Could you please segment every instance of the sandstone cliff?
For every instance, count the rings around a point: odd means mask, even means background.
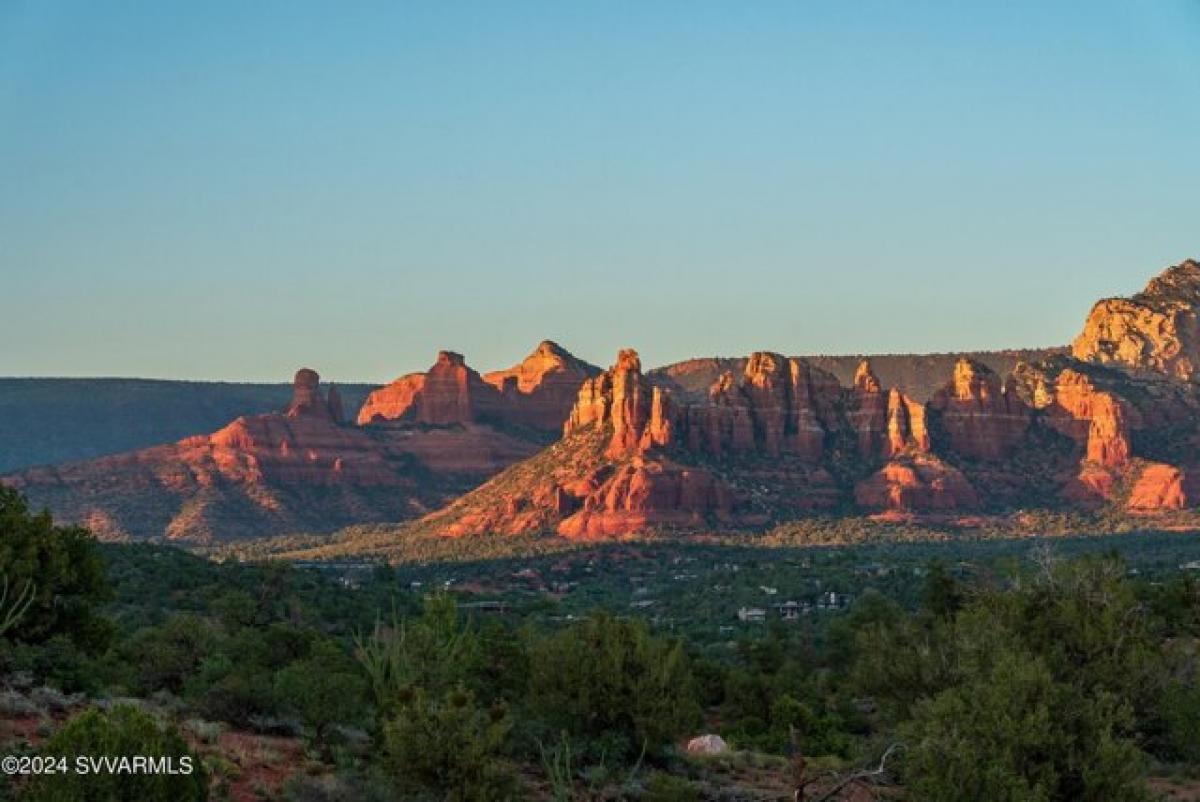
[[[621,350],[612,368],[583,383],[559,443],[525,463],[519,464],[421,523],[428,530],[450,535],[499,534],[550,530],[569,537],[619,537],[650,529],[701,529],[716,525],[759,525],[774,519],[857,504],[865,508],[911,511],[964,511],[978,506],[979,498],[962,472],[931,454],[924,407],[896,390],[884,390],[867,362],[860,363],[854,387],[842,387],[833,376],[802,361],[760,351],[743,360],[740,376],[726,370],[713,384],[703,402],[680,397],[646,378],[637,352]]]
[[[359,411],[357,422],[361,425],[391,420],[401,420],[430,425],[445,425],[477,422],[498,418],[504,402],[499,390],[484,381],[477,372],[467,366],[462,355],[451,351],[440,351],[433,366],[423,374],[409,374],[370,394]]]
[[[506,417],[514,423],[546,431],[559,431],[570,412],[583,382],[599,373],[600,369],[575,357],[556,343],[548,340],[542,342],[523,360],[510,368],[485,374],[482,379],[501,391],[506,403]]]
[[[1129,298],[1113,298],[1100,301],[1093,307],[1082,332],[1073,343],[1072,354],[1080,360],[1157,372],[1176,378],[1191,379],[1200,367],[1200,327],[1197,316],[1197,307],[1200,303],[1200,263],[1188,260],[1166,270],[1150,282],[1143,291]]]
[[[502,468],[536,453],[538,444],[475,425],[448,428],[378,429],[341,425],[341,398],[335,389],[323,390],[317,372],[306,368],[296,372],[291,402],[281,412],[239,417],[212,434],[189,437],[172,444],[92,460],[24,471],[3,480],[23,491],[36,506],[48,506],[61,521],[85,523],[103,539],[158,538],[204,542],[294,532],[326,532],[353,523],[400,520],[425,513]]]
[[[793,358],[834,376],[841,385],[851,386],[860,363],[865,360],[869,362],[882,387],[894,389],[921,403],[928,401],[936,391],[943,387],[957,360],[964,357],[984,365],[1000,376],[1008,376],[1019,363],[1033,363],[1055,356],[1069,354],[1069,347],[932,354],[800,355]],[[702,400],[713,383],[722,373],[729,372],[736,376],[744,370],[747,357],[711,357],[692,359],[655,368],[647,373],[652,380],[669,387],[681,398]]]
[[[581,383],[599,371],[550,341],[542,341],[530,355],[513,367],[482,376],[468,366],[460,353],[441,351],[434,365],[424,373],[409,374],[371,393],[359,411],[357,422],[361,425],[391,421],[412,422],[433,425],[484,423],[511,424],[546,431],[559,431],[574,402]]]
[[[948,447],[964,457],[983,460],[998,460],[1009,456],[1025,439],[1031,420],[1030,410],[1018,395],[1012,382],[1002,384],[999,377],[983,364],[964,358],[956,363],[952,381],[935,393],[929,407],[935,410]]]

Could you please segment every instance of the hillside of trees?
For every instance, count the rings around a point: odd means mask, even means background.
[[[1196,683],[1200,588],[1187,567],[1198,547],[1181,536],[1114,539],[1002,547],[991,541],[958,552],[932,544],[879,548],[741,550],[725,547],[616,546],[517,560],[403,566],[214,562],[175,549],[146,545],[97,545],[82,529],[57,526],[8,489],[0,492],[0,751],[33,763],[89,754],[145,754],[195,767],[187,773],[82,779],[76,774],[8,776],[0,799],[565,800],[843,799],[1142,800],[1187,786],[1200,774],[1200,692]],[[718,734],[725,745],[709,755],[688,750],[691,738]],[[783,616],[783,600],[812,604],[792,619]],[[762,621],[732,614],[761,608]]]

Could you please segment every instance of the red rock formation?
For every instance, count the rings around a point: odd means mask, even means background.
[[[790,453],[817,463],[822,458],[827,427],[834,421],[842,390],[834,377],[803,362],[768,352],[758,352],[749,356],[740,382],[729,373],[723,374],[710,391],[711,407],[703,412],[689,415],[686,424],[702,426],[702,431],[689,440],[716,455],[726,452],[756,452],[774,456]]]
[[[687,413],[662,388],[652,386],[642,374],[640,358],[634,350],[622,350],[612,368],[583,382],[576,404],[564,427],[564,440],[525,465],[519,465],[479,490],[477,503],[469,497],[435,517],[437,531],[454,536],[481,532],[512,533],[551,528],[567,536],[583,538],[614,537],[655,527],[700,526],[711,517],[728,518],[733,507],[732,493],[726,485],[700,466],[678,464],[665,454],[670,448],[683,447],[678,428],[686,427]],[[518,486],[518,491],[497,497],[498,487]]]
[[[1068,476],[1061,493],[1064,500],[1086,507],[1094,507],[1112,497],[1118,478],[1116,471],[1086,462],[1079,466],[1077,475]]]
[[[1051,382],[1041,378],[1035,392],[1035,403],[1046,411],[1046,422],[1061,433],[1067,435],[1083,446],[1086,460],[1104,468],[1122,468],[1128,463],[1131,453],[1129,419],[1138,417],[1121,399],[1112,393],[1099,390],[1088,376],[1069,368],[1061,371]]]
[[[932,354],[883,354],[867,356],[804,355],[791,357],[834,376],[841,384],[852,386],[857,368],[865,358],[870,361],[872,370],[884,388],[895,388],[918,403],[924,403],[943,386],[957,359],[964,356],[987,365],[999,375],[1009,375],[1019,362],[1036,362],[1055,356],[1069,354],[1070,348],[1008,350],[992,352],[972,352]],[[723,373],[729,372],[736,376],[743,372],[747,358],[710,358],[691,359],[653,369],[647,373],[652,380],[668,386],[681,402],[696,403],[704,400],[709,389]]]
[[[709,450],[714,456],[729,451],[737,453],[752,452],[756,447],[755,424],[749,401],[741,392],[738,384],[732,373],[726,372],[721,375],[710,390],[710,407],[702,408],[703,413],[690,418],[703,428],[701,437],[694,435],[691,439]]]
[[[863,360],[857,369],[854,379],[848,413],[849,422],[857,436],[859,455],[866,460],[894,449],[889,430],[892,421],[889,412],[889,400],[872,370],[869,361]]]
[[[926,425],[925,406],[909,398],[896,389],[892,389],[888,394],[887,415],[887,456],[894,456],[909,450],[927,453],[930,449],[930,441]]]
[[[1149,463],[1142,468],[1133,485],[1127,503],[1127,508],[1131,511],[1144,513],[1183,509],[1194,504],[1197,497],[1195,483],[1185,472],[1176,466],[1160,463]]]
[[[482,379],[501,391],[507,402],[506,418],[512,422],[548,431],[559,431],[574,405],[583,382],[600,372],[598,368],[576,358],[553,341],[543,341],[520,363],[506,370],[485,374]]]
[[[409,374],[370,394],[360,410],[357,420],[360,425],[393,420],[409,421],[430,425],[462,424],[504,418],[505,402],[501,392],[481,378],[479,374],[466,365],[462,355],[451,351],[440,351],[434,365],[425,374]]]
[[[340,419],[340,398],[333,394],[337,402],[338,415],[335,419],[335,409],[321,393],[319,376],[316,371],[308,368],[300,368],[293,377],[293,398],[285,413],[289,418],[316,417],[328,420]]]
[[[1190,379],[1200,367],[1200,324],[1197,317],[1197,308],[1200,304],[1200,263],[1188,260],[1167,270],[1151,281],[1143,291],[1130,298],[1113,298],[1100,301],[1092,309],[1083,330],[1073,343],[1072,352],[1077,359],[1162,373],[1175,378]]]
[[[1013,383],[1002,386],[999,377],[983,364],[961,358],[956,365],[953,380],[933,396],[929,406],[940,413],[941,426],[947,438],[949,447],[963,456],[973,459],[996,460],[1005,458],[1024,440],[1031,421],[1030,410],[1016,393]]]
[[[413,373],[400,377],[389,384],[370,393],[360,409],[356,421],[358,425],[363,425],[392,420],[413,420],[416,416],[416,405],[424,388],[426,375],[422,373]]]
[[[410,422],[432,425],[450,425],[487,422],[502,422],[550,431],[559,430],[570,411],[581,385],[596,369],[571,355],[555,343],[544,341],[525,360],[511,368],[482,377],[468,366],[459,353],[440,351],[436,362],[427,372],[406,375],[371,393],[358,414],[357,422],[361,425],[391,421]]]
[[[634,350],[622,351],[614,368],[585,382],[563,432],[568,436],[594,424],[612,425],[613,433],[607,454],[614,457],[652,447],[676,444],[694,452],[717,456],[726,453],[792,454],[817,462],[821,459],[826,428],[824,421],[833,419],[843,390],[832,377],[805,364],[763,351],[750,356],[740,381],[725,373],[711,389],[709,405],[681,405],[663,388],[653,388],[641,373],[640,360]],[[884,431],[884,401],[880,394],[877,435]]]
[[[918,455],[892,460],[874,474],[855,486],[855,501],[861,508],[907,512],[943,512],[971,510],[977,508],[979,500],[975,491],[960,471],[931,455]]]
[[[96,523],[98,536],[113,538],[163,537],[204,542],[296,532],[317,532],[368,521],[393,521],[419,514],[446,500],[449,492],[533,454],[539,446],[473,423],[450,429],[372,431],[338,424],[340,400],[334,389],[324,396],[317,373],[305,368],[296,373],[292,402],[280,413],[240,417],[212,434],[189,437],[174,444],[56,467],[23,472],[4,480],[20,488],[34,503],[48,505],[62,521]]]
[[[410,455],[435,476],[444,477],[463,477],[470,485],[498,472],[510,465],[532,456],[540,450],[540,444],[499,431],[490,426],[478,424],[465,424],[460,426],[430,428],[419,430],[385,428],[377,434],[388,455]]]
[[[557,525],[558,533],[568,537],[590,539],[617,537],[660,526],[700,526],[712,515],[728,519],[732,506],[731,494],[726,486],[702,469],[678,467],[651,461],[634,460],[621,466],[610,479],[586,495],[566,503],[561,509],[580,508]]]

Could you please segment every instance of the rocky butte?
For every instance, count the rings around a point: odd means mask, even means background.
[[[644,375],[638,353],[624,349],[609,369],[583,383],[559,443],[525,463],[518,464],[419,524],[427,530],[449,535],[551,531],[570,537],[619,537],[646,530],[755,526],[814,513],[948,516],[1005,513],[1027,508],[1073,509],[1115,505],[1129,514],[1153,514],[1197,505],[1200,396],[1190,378],[1195,358],[1194,320],[1200,297],[1200,269],[1192,260],[1168,269],[1133,299],[1101,301],[1092,312],[1070,355],[1051,351],[1042,359],[1017,363],[1006,378],[979,361],[962,357],[924,403],[880,382],[868,360],[859,364],[848,387],[810,361],[762,351],[740,360],[700,360],[686,370]],[[705,394],[679,380],[720,368]]]
[[[1149,283],[1143,291],[1129,298],[1112,298],[1099,301],[1091,310],[1083,330],[1073,342],[1072,353],[1078,360],[1120,366],[1190,380],[1200,366],[1200,330],[1197,319],[1197,308],[1200,303],[1200,263],[1189,259],[1165,271]]]
[[[439,352],[436,362],[427,372],[408,374],[371,393],[359,412],[357,422],[361,425],[391,421],[408,421],[434,425],[481,423],[501,421],[543,431],[559,431],[583,381],[599,372],[597,368],[577,359],[556,343],[546,340],[521,362],[511,368],[482,376],[467,366],[462,355],[451,351]]]
[[[930,452],[923,407],[895,390],[884,391],[864,361],[854,387],[844,388],[833,376],[802,361],[767,352],[751,354],[740,377],[727,372],[715,382],[705,403],[685,403],[644,376],[637,351],[622,350],[611,368],[583,384],[565,427],[562,441],[531,460],[508,469],[476,491],[426,519],[425,525],[450,535],[553,530],[568,537],[617,537],[651,528],[702,528],[716,524],[757,526],[779,515],[835,510],[853,501],[854,485],[846,486],[848,465],[871,466],[875,471],[860,470],[859,502],[868,507],[948,510],[973,507],[978,499],[960,472]]]
[[[352,423],[343,423],[340,398],[307,368],[296,373],[293,402],[281,412],[240,418],[212,434],[110,458],[22,472],[5,478],[65,519],[85,522],[106,536],[210,540],[300,531],[327,532],[347,524],[420,518],[401,530],[455,536],[543,533],[575,538],[620,538],[649,530],[694,531],[760,528],[812,516],[877,516],[951,521],[1015,518],[1031,510],[1103,510],[1124,516],[1165,516],[1200,505],[1200,384],[1196,379],[1200,266],[1189,260],[1164,271],[1133,297],[1102,300],[1092,310],[1071,349],[915,358],[881,357],[893,382],[882,381],[874,360],[805,359],[763,350],[740,358],[701,359],[646,372],[636,350],[623,349],[603,372],[546,340],[512,368],[480,375],[456,351],[441,351],[428,371],[407,374],[371,393]]]
[[[457,354],[442,351],[428,372],[408,375],[371,394],[354,424],[346,424],[341,399],[335,387],[324,388],[316,371],[304,367],[295,373],[291,403],[280,412],[240,417],[214,433],[186,438],[176,443],[103,458],[19,472],[3,479],[24,492],[35,505],[49,506],[61,520],[85,523],[104,539],[155,538],[204,542],[295,532],[326,532],[355,523],[404,520],[430,511],[508,465],[533,455],[547,442],[546,428],[559,429],[567,412],[560,399],[566,386],[575,394],[590,368],[553,343],[544,342],[523,362],[507,370],[495,384],[484,380]]]

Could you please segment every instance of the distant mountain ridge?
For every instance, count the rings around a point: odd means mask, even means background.
[[[1103,510],[1113,515],[1200,523],[1200,385],[1182,370],[1200,363],[1200,345],[1193,324],[1200,309],[1200,264],[1189,260],[1166,270],[1127,303],[1101,302],[1092,312],[1072,354],[1058,348],[1015,363],[1006,377],[978,360],[960,356],[926,401],[883,385],[870,360],[860,361],[849,384],[810,361],[762,351],[743,359],[702,359],[644,374],[636,351],[623,349],[609,370],[584,382],[559,442],[426,517],[391,533],[396,540],[432,535],[461,538],[549,534],[575,539],[624,538],[651,531],[692,532],[753,529],[819,516],[876,516],[895,521],[921,519],[965,526],[986,517],[1024,527],[1031,514]],[[347,537],[313,551],[325,558],[354,553],[365,544]],[[378,550],[388,533],[376,531],[365,548]]]
[[[173,442],[101,457],[21,470],[0,478],[25,493],[35,507],[47,506],[60,521],[83,523],[104,539],[160,539],[205,543],[301,531],[326,532],[354,523],[403,520],[436,508],[510,464],[533,455],[553,438],[573,402],[578,383],[596,371],[547,340],[520,362],[486,382],[458,353],[442,352],[427,372],[407,375],[371,393],[369,404],[347,406],[343,389],[322,385],[318,373],[305,367],[296,372],[287,403],[257,414],[239,414],[212,433],[193,434]]]
[[[243,383],[125,378],[0,378],[0,474],[28,467],[88,459],[166,443],[219,428],[240,415],[260,414],[285,407],[291,398],[292,386],[286,383]],[[338,384],[347,411],[352,416],[374,386],[361,383]]]
[[[644,372],[637,351],[624,349],[604,372],[547,339],[511,368],[480,374],[458,352],[442,351],[428,371],[407,374],[371,392],[361,406],[324,387],[311,369],[297,372],[287,408],[237,418],[213,432],[119,455],[22,471],[0,477],[64,520],[85,522],[105,538],[164,538],[207,543],[297,532],[328,533],[351,524],[397,523],[396,537],[414,533],[461,537],[527,534],[588,538],[626,537],[650,530],[756,529],[818,515],[950,520],[1096,510],[1126,516],[1185,516],[1200,528],[1200,438],[1200,384],[1192,376],[1200,361],[1200,263],[1189,260],[1162,271],[1141,294],[1097,302],[1072,347],[957,354],[793,357],[763,350],[740,358],[695,359]],[[86,399],[71,399],[82,419],[88,416]]]
[[[262,414],[283,408],[291,398],[292,386],[287,383],[246,383],[124,378],[0,378],[0,474],[27,468],[89,459],[174,442],[187,436],[213,431],[238,416]],[[1029,362],[1069,350],[1064,348],[915,355],[860,355],[799,357],[849,383],[860,360],[868,358],[884,386],[898,387],[914,398],[925,400],[952,369],[956,359],[963,355],[986,365],[999,374],[1008,375],[1019,361]],[[697,358],[655,368],[647,373],[652,380],[665,382],[681,393],[704,394],[723,370],[742,371],[744,358]],[[338,383],[348,419],[355,420],[369,395],[382,388],[371,383]],[[527,379],[516,367],[484,374],[482,380],[500,389],[509,377],[517,381],[516,394]],[[572,386],[559,385],[559,399],[566,395],[568,411],[579,382]],[[600,370],[572,357],[571,368],[593,375]],[[543,363],[560,357],[545,349],[533,354]]]

